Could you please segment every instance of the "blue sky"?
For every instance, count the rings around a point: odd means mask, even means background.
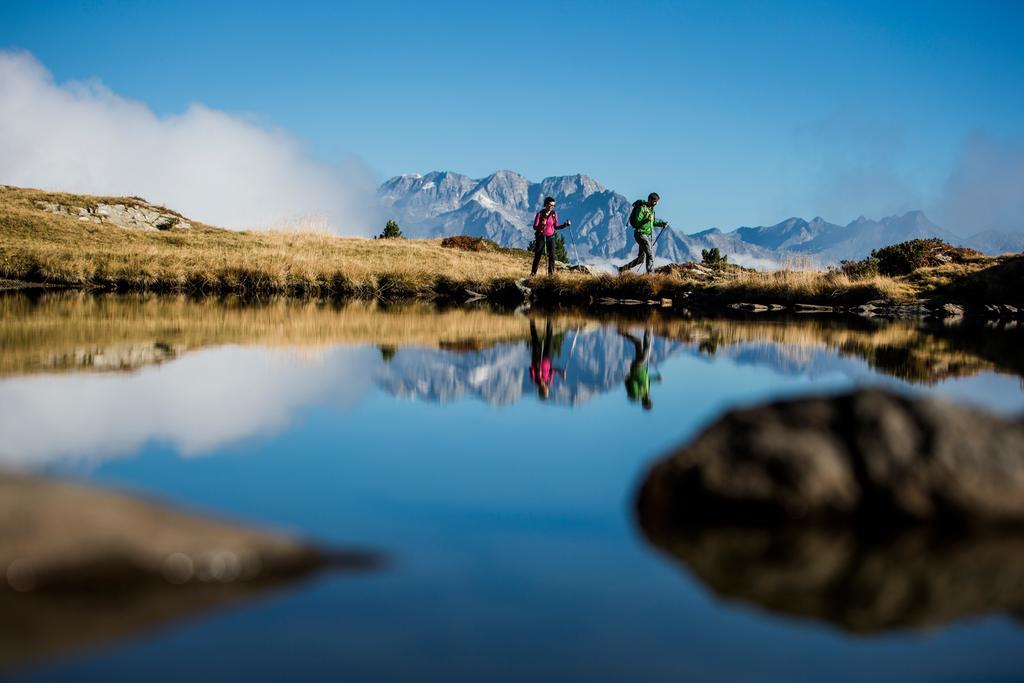
[[[363,161],[379,180],[398,173],[450,169],[478,177],[505,167],[534,178],[582,172],[631,197],[656,189],[664,197],[662,213],[684,230],[776,222],[790,215],[821,215],[838,222],[921,207],[965,233],[963,213],[950,210],[946,195],[977,144],[996,159],[1012,195],[1024,137],[1024,3],[1016,2],[658,2],[379,3],[7,2],[0,11],[0,49],[26,49],[60,82],[95,79],[123,97],[140,101],[162,116],[177,115],[196,102],[299,137],[316,159],[332,165]]]

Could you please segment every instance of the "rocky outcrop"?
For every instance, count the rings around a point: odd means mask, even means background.
[[[120,204],[98,203],[94,206],[74,207],[51,202],[37,201],[37,205],[46,211],[59,215],[77,218],[78,220],[99,223],[108,223],[127,229],[157,231],[190,229],[192,225],[178,214],[141,202],[130,204]]]
[[[772,520],[830,521],[853,519],[890,525],[897,521],[950,520],[961,522],[1024,523],[1024,424],[932,399],[910,399],[879,390],[862,390],[843,396],[782,401],[729,412],[691,442],[654,467],[644,483],[638,503],[643,515],[761,522]]]

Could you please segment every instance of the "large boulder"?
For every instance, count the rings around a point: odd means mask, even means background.
[[[784,614],[820,620],[857,633],[934,627],[954,620],[991,613],[1006,613],[1020,618],[1024,611],[1024,425],[1020,422],[931,399],[906,398],[882,390],[861,390],[839,396],[780,401],[727,413],[689,443],[655,465],[642,485],[637,501],[638,524],[649,542],[686,567],[719,596]]]
[[[853,520],[887,523],[940,519],[970,522],[1024,523],[1024,423],[936,400],[907,398],[880,390],[861,390],[841,396],[780,401],[727,413],[692,441],[655,466],[644,481],[638,503],[643,515],[744,521],[801,520]]]

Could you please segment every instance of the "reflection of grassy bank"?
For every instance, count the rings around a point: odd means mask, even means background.
[[[180,296],[89,294],[74,292],[50,292],[35,296],[11,293],[0,297],[0,376],[74,369],[127,371],[172,359],[192,349],[228,344],[292,347],[317,347],[339,345],[378,345],[386,355],[406,345],[470,353],[501,343],[528,341],[529,319],[478,307],[441,310],[422,304],[386,308],[366,301],[343,304],[280,298],[258,303]],[[631,318],[604,308],[602,317],[564,312],[554,317],[556,330],[592,325],[596,322],[649,324],[656,336],[696,345],[710,355],[725,347],[740,344],[776,345],[793,349],[826,349],[864,360],[874,369],[913,382],[931,382],[988,371],[1024,374],[1021,330],[963,325],[924,327],[905,322],[882,323],[858,318],[734,319],[681,319],[644,309]]]
[[[128,295],[96,295],[74,292],[54,292],[31,298],[20,293],[0,297],[0,375],[79,368],[125,370],[167,360],[191,349],[228,344],[313,347],[339,344],[356,345],[447,347],[478,346],[529,338],[529,320],[520,316],[500,315],[482,308],[465,308],[440,311],[425,305],[384,308],[366,301],[337,304],[281,298],[256,304],[186,296]]]
[[[630,322],[634,324],[650,325],[655,335],[667,339],[696,345],[709,356],[726,347],[741,344],[773,345],[802,349],[827,349],[849,357],[862,359],[875,370],[910,382],[931,383],[954,377],[970,376],[983,372],[1001,372],[1024,376],[1024,358],[1019,350],[1024,344],[1024,332],[1013,323],[1005,327],[967,323],[947,326],[940,323],[923,324],[906,321],[881,321],[856,317],[716,318],[685,319],[662,315],[644,308],[634,308],[632,316],[624,317],[629,312],[604,310],[599,317],[611,323]]]
[[[985,371],[1024,374],[1024,362],[1019,351],[1023,335],[1015,329],[977,328],[972,326],[926,327],[902,321],[881,324],[868,321],[841,321],[802,318],[793,320],[745,320],[741,321],[656,319],[655,332],[667,338],[699,344],[711,353],[719,347],[741,343],[775,344],[805,348],[827,348],[846,356],[864,359],[872,368],[907,381],[931,383],[953,377],[969,376]]]

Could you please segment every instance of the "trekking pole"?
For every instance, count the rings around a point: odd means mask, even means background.
[[[575,238],[574,231],[571,224],[569,228],[570,230],[570,234],[572,241],[574,249],[575,254],[577,259],[577,264],[583,264],[579,256],[578,249]]]
[[[663,226],[661,230],[652,244],[652,253],[653,255],[654,247],[660,238],[665,231],[669,226],[666,224],[667,225]]]

